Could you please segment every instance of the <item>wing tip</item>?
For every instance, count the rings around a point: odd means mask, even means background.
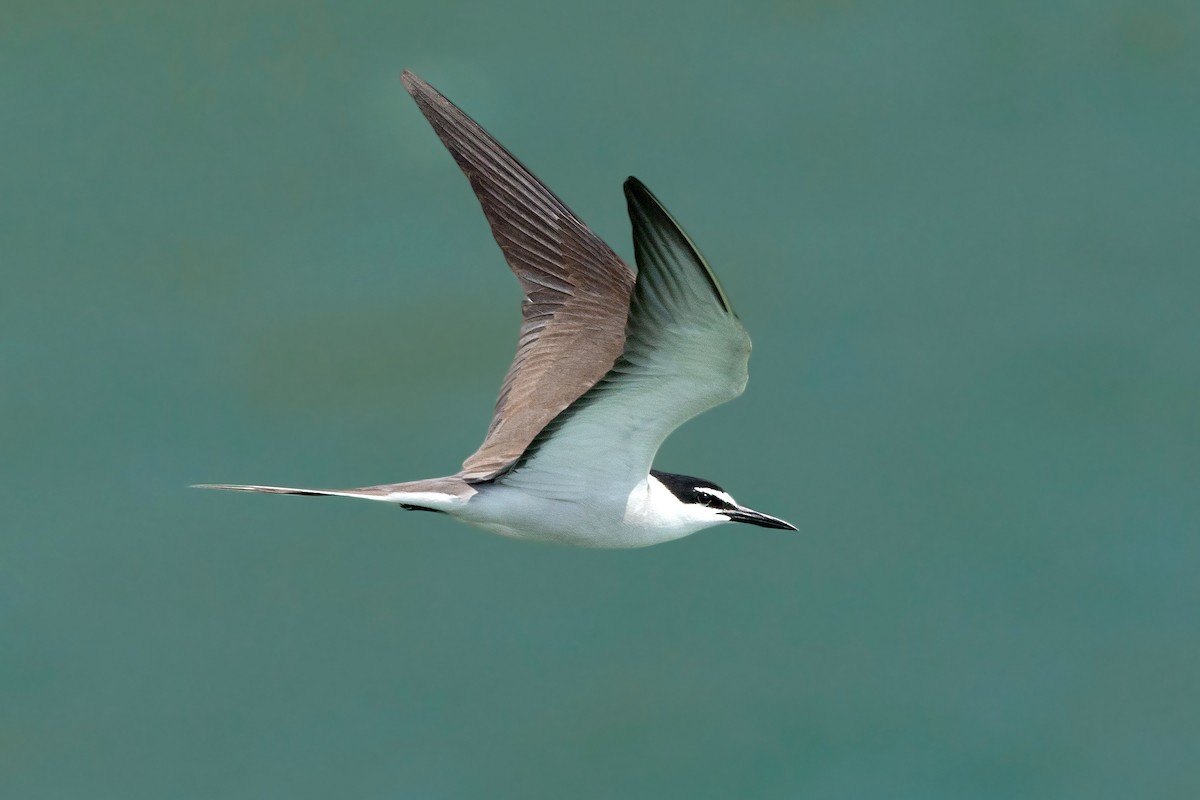
[[[686,234],[658,198],[648,188],[641,180],[634,176],[628,176],[623,185],[624,192],[631,215],[635,212],[644,217],[651,219],[658,225],[667,229],[674,229],[679,238],[687,240]],[[688,241],[689,246],[695,247]]]
[[[410,70],[406,69],[402,71],[400,78],[407,91],[415,96],[418,91],[429,87],[429,84]]]
[[[640,201],[647,197],[652,200],[656,200],[653,195],[641,180],[632,175],[627,177],[623,184],[624,192],[627,199],[629,202]]]
[[[409,94],[427,116],[426,109],[442,106],[453,105],[449,100],[430,84],[411,70],[404,69],[400,77],[402,83]]]

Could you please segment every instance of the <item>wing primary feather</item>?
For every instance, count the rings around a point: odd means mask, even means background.
[[[621,354],[634,276],[625,263],[511,153],[443,95],[412,72],[404,72],[402,82],[471,185],[500,248],[529,301],[522,303],[522,325],[514,359],[500,389],[488,433],[481,447],[465,461],[459,477],[471,481],[487,481],[509,468],[548,422],[599,380]]]
[[[654,248],[654,253],[647,261],[673,261],[674,269],[664,271],[673,276],[681,273],[680,255],[685,256],[698,267],[724,311],[733,313],[729,300],[712,270],[691,240],[666,209],[642,182],[631,175],[624,185],[630,216],[635,225],[635,257],[639,246]],[[639,255],[636,260],[641,270],[645,262]]]

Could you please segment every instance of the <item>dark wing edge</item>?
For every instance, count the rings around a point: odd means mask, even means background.
[[[633,230],[635,260],[639,268],[639,286],[644,282],[646,291],[655,291],[660,284],[667,289],[678,289],[683,278],[702,275],[723,312],[734,314],[730,301],[711,268],[685,231],[647,187],[635,177],[629,176],[623,185]],[[643,281],[641,274],[646,273],[647,280]]]
[[[634,277],[628,266],[539,180],[486,131],[439,92],[412,72],[404,71],[402,81],[431,126],[468,179],[501,250],[526,295],[516,355],[500,389],[491,424],[482,446],[464,462],[460,476],[471,481],[487,481],[508,469],[549,421],[583,394],[608,371],[622,351],[627,316]]]

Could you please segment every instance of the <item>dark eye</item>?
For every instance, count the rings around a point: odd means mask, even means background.
[[[718,490],[712,490],[701,487],[695,490],[695,497],[697,502],[708,507],[725,510],[732,510],[737,507],[725,498],[722,493],[718,494]]]

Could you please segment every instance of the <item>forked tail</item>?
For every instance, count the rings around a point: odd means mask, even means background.
[[[336,496],[380,501],[398,505],[408,510],[451,511],[463,506],[477,490],[459,477],[451,477],[349,489],[331,490],[253,485],[211,484],[195,484],[192,488],[216,489],[245,492],[315,496]]]
[[[328,490],[252,485],[208,484],[194,484],[190,488],[214,489],[247,492],[315,496],[337,496],[387,501],[388,495],[380,491],[383,487],[367,487],[360,489]]]

